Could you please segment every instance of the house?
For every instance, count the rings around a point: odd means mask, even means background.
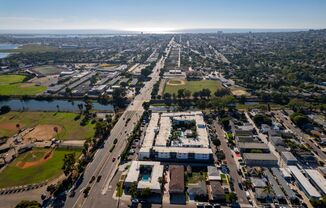
[[[224,201],[225,197],[224,189],[223,188],[221,184],[221,182],[217,181],[210,181],[208,191],[209,200],[212,201],[217,202]]]
[[[261,132],[264,133],[269,133],[267,132],[271,130],[271,127],[269,125],[265,124],[261,124]]]
[[[221,175],[220,177],[221,172],[214,166],[209,166],[207,167],[208,173],[207,171],[208,176],[208,180],[211,181],[220,181],[221,179]]]
[[[250,180],[252,183],[252,187],[256,188],[254,189],[259,188],[263,188],[267,186],[266,182],[262,179],[257,177],[251,177]]]
[[[251,166],[251,167],[255,166],[260,167],[274,167],[278,166],[278,159],[271,153],[244,153],[243,156],[243,158],[247,166]]]
[[[251,153],[255,152],[262,153],[269,153],[269,147],[264,143],[251,143],[239,142],[238,141],[237,146],[239,149],[241,154],[246,153]]]
[[[256,189],[255,190],[255,196],[257,200],[262,201],[270,201],[274,198],[274,194],[271,190],[271,192],[268,192],[266,189],[262,188],[258,188]]]
[[[206,201],[208,197],[207,188],[205,181],[200,181],[199,183],[195,184],[188,184],[188,189],[187,191],[191,200]]]
[[[296,158],[291,152],[288,151],[284,151],[280,153],[282,154],[280,155],[282,160],[283,160],[286,165],[295,165],[299,162],[298,161]]]
[[[172,194],[184,194],[185,187],[184,174],[184,166],[176,165],[170,165],[169,168],[170,177],[169,188],[169,193]]]

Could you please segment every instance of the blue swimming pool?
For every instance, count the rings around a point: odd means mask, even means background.
[[[142,178],[143,181],[149,181],[150,180],[150,176],[148,175],[143,175]]]

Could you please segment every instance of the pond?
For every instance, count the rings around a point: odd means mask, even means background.
[[[6,100],[0,100],[0,106],[7,105],[14,111],[47,111],[52,112],[57,111],[59,106],[59,111],[71,112],[75,112],[79,111],[79,109],[78,105],[81,104],[85,105],[85,102],[81,100],[67,101],[69,100],[53,100],[49,101],[45,100],[39,100],[31,99],[27,100],[13,99],[10,99]],[[97,102],[93,102],[93,109],[97,111],[101,111],[110,112],[114,111],[114,107],[111,105],[107,105],[101,104]]]

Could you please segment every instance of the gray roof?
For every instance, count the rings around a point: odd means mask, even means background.
[[[294,192],[290,188],[288,184],[281,174],[281,173],[278,168],[271,168],[272,172],[276,178],[278,182],[281,186],[285,192],[286,195],[291,199],[297,198],[296,197],[296,196]]]
[[[196,184],[188,184],[188,193],[190,193],[194,194],[198,196],[199,195],[207,195],[207,189],[205,181],[202,181]]]
[[[247,160],[272,160],[277,161],[276,155],[275,157],[273,154],[269,153],[244,153],[243,156],[244,159]]]
[[[216,167],[214,166],[208,166],[207,168],[208,172],[208,176],[219,176],[220,175]]]
[[[266,183],[263,179],[259,178],[257,178],[251,177],[250,179],[254,187],[266,187]]]
[[[290,152],[288,151],[284,151],[282,152],[281,153],[282,157],[286,158],[287,161],[297,161],[296,157]]]
[[[269,149],[267,145],[264,143],[251,142],[249,143],[242,142],[238,142],[237,146],[239,147],[237,148],[244,149]]]
[[[264,173],[267,177],[277,198],[285,198],[285,196],[279,185],[276,181],[271,173],[268,169],[265,169]]]

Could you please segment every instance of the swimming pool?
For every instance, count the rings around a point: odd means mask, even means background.
[[[143,175],[142,177],[142,181],[149,181],[150,179],[150,175]]]

